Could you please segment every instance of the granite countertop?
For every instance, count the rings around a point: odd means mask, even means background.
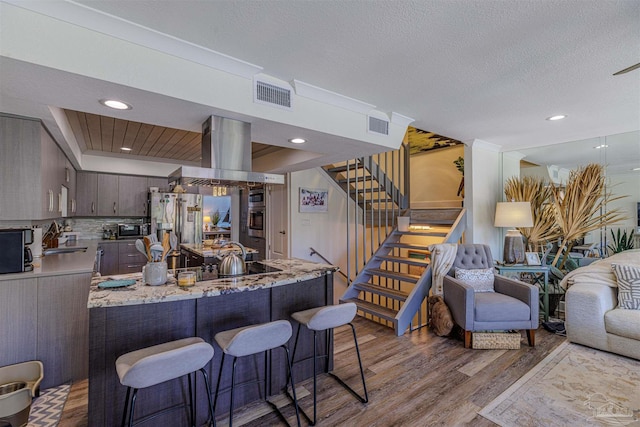
[[[234,245],[225,246],[221,248],[216,247],[206,246],[202,244],[181,244],[180,247],[187,250],[192,252],[198,255],[206,258],[213,257],[220,252],[221,255],[225,255],[232,252],[234,253],[241,254],[241,250],[238,246]],[[246,253],[250,254],[259,253],[256,249],[245,247]]]
[[[61,248],[74,246],[81,247],[87,247],[86,251],[82,252],[64,253],[47,255],[40,258],[34,258],[33,263],[33,271],[19,273],[5,274],[0,274],[0,281],[23,279],[51,276],[86,273],[93,272],[98,241],[94,240],[78,240],[78,241],[60,246]]]
[[[338,270],[337,266],[322,264],[300,259],[262,260],[264,264],[283,270],[278,272],[266,273],[230,278],[223,278],[207,281],[197,282],[193,287],[178,287],[175,278],[170,277],[165,285],[155,286],[144,285],[140,272],[124,275],[96,277],[92,280],[88,302],[88,308],[110,307],[175,301],[218,296],[232,293],[265,289],[305,281],[324,276]],[[108,289],[99,289],[98,284],[105,281],[116,279],[135,279],[136,283],[128,287]]]

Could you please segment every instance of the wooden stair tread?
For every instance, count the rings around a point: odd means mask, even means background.
[[[441,237],[446,237],[448,233],[444,232],[428,231],[427,230],[423,231],[399,231],[398,229],[397,234],[402,235],[420,236]]]
[[[325,168],[326,171],[332,173],[338,173],[347,172],[347,168],[349,171],[362,169],[364,166],[360,163],[356,163],[358,164],[349,164],[348,169],[346,163],[345,165],[344,165],[327,168]]]
[[[394,310],[379,306],[375,304],[359,299],[352,298],[350,299],[341,299],[340,302],[352,302],[356,304],[359,310],[360,310],[373,315],[395,323],[395,318],[398,312]]]
[[[364,272],[362,273],[385,277],[397,280],[408,282],[415,283],[419,280],[420,276],[418,275],[414,275],[406,273],[396,272],[386,270],[377,268],[368,268],[362,271]]]
[[[428,246],[420,245],[405,243],[392,242],[388,242],[383,245],[386,248],[391,248],[410,249],[423,250],[427,251],[429,250]]]
[[[354,283],[354,287],[359,290],[367,292],[374,293],[381,296],[390,298],[402,301],[405,301],[409,294],[410,293],[405,292],[395,289],[370,283]]]
[[[422,267],[426,267],[430,265],[430,260],[425,260],[414,258],[401,257],[397,256],[387,255],[373,255],[377,258],[387,261],[395,262],[404,264],[418,266]]]

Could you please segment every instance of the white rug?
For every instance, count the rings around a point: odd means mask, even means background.
[[[40,396],[34,399],[32,403],[27,427],[54,427],[58,425],[65,404],[71,387],[68,383],[60,386],[42,390]]]
[[[624,426],[640,426],[640,361],[565,342],[509,388],[480,411],[480,415],[503,427],[522,426],[607,426],[611,425]]]

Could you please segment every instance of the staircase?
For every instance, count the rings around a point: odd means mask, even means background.
[[[464,230],[465,209],[459,208],[449,208],[418,210],[409,210],[409,148],[405,141],[398,150],[323,167],[324,171],[341,187],[354,203],[347,205],[347,270],[345,275],[349,285],[340,302],[355,302],[361,315],[394,328],[397,335],[402,335],[407,329],[412,330],[426,325],[426,299],[431,285],[431,270],[429,266],[429,245],[444,242],[459,242]],[[411,216],[412,230],[407,232],[397,231],[397,216]]]
[[[425,326],[427,321],[425,300],[431,287],[431,272],[428,245],[445,242],[455,243],[459,241],[464,230],[466,210],[462,208],[444,208],[442,209],[410,210],[405,212],[405,216],[410,216],[410,231],[399,231],[395,227],[367,262],[340,299],[341,302],[354,302],[358,307],[359,312],[366,317],[392,327],[398,336],[403,335],[407,329],[412,330]]]

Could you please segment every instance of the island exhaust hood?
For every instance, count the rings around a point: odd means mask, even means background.
[[[201,167],[183,166],[169,175],[169,182],[175,182],[183,186],[219,186],[250,186],[258,184],[284,184],[284,175],[255,172],[252,172],[251,127],[249,123],[216,116],[212,116],[202,124],[202,158]]]

